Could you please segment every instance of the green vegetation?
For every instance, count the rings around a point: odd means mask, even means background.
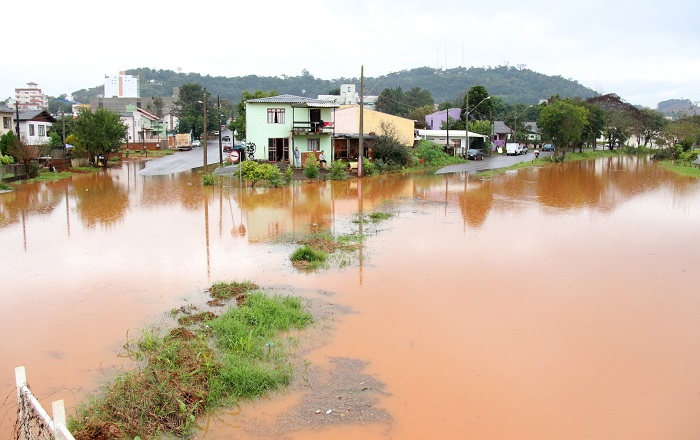
[[[217,176],[212,173],[204,173],[202,177],[202,185],[205,186],[211,186],[215,185],[217,181]]]
[[[689,177],[700,178],[700,168],[687,165],[680,165],[672,161],[660,161],[659,164],[665,169],[678,174]]]
[[[98,109],[93,112],[88,109],[81,109],[74,121],[72,133],[79,141],[75,148],[85,149],[91,159],[98,156],[108,157],[110,152],[117,151],[127,134],[127,127],[121,122],[120,115],[114,112],[104,109]]]
[[[324,264],[329,256],[325,252],[315,249],[308,245],[303,245],[295,250],[292,254],[290,258],[293,263],[298,263],[301,267],[299,268],[310,269],[314,269],[319,267]]]
[[[369,222],[373,223],[377,223],[383,220],[389,219],[392,215],[390,213],[380,212],[374,212],[366,215],[361,213],[358,213],[353,221],[355,223],[365,223]]]
[[[339,160],[337,160],[332,162],[330,166],[330,170],[327,177],[331,180],[343,180],[347,179],[348,175],[346,170],[348,166],[347,164]]]
[[[132,358],[144,362],[141,367],[120,375],[93,397],[78,407],[75,415],[69,420],[69,428],[76,438],[158,438],[166,434],[184,437],[193,429],[196,417],[217,407],[234,405],[244,399],[256,398],[267,392],[289,384],[293,369],[287,360],[291,339],[283,336],[284,332],[307,327],[313,320],[299,298],[284,296],[268,296],[251,289],[258,288],[253,283],[230,283],[230,290],[224,282],[213,286],[222,298],[236,298],[237,306],[232,306],[217,317],[211,311],[200,314],[204,319],[179,319],[194,327],[178,326],[161,335],[155,329],[144,329],[138,339],[128,341],[125,347]],[[183,307],[189,318],[190,310]]]
[[[314,155],[309,155],[306,160],[304,164],[303,172],[306,177],[310,179],[317,179],[320,173],[319,168],[319,163],[317,159]]]
[[[272,186],[277,187],[281,186],[282,182],[282,175],[278,167],[268,163],[258,163],[254,161],[246,160],[241,163],[241,175],[244,180],[251,182],[251,186],[254,187],[257,182],[264,181],[268,181]]]
[[[429,167],[439,167],[461,163],[465,163],[465,160],[445,153],[443,147],[427,140],[423,140],[412,151],[413,155],[417,158],[417,162],[422,166]]]

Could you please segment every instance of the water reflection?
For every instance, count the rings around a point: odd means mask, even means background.
[[[214,187],[202,187],[198,172],[161,176],[138,176],[143,163],[129,162],[101,173],[80,175],[61,181],[24,184],[15,192],[0,195],[0,249],[5,277],[0,295],[0,334],[9,335],[0,345],[0,387],[11,395],[13,367],[25,364],[38,395],[66,399],[69,407],[100,383],[119,361],[115,360],[127,329],[168,321],[167,311],[185,301],[203,303],[205,290],[214,280],[249,279],[262,284],[326,289],[335,293],[333,300],[357,312],[339,320],[332,344],[309,356],[316,363],[337,355],[368,359],[371,373],[386,383],[391,396],[381,403],[397,419],[391,431],[395,438],[459,438],[519,438],[566,437],[567,425],[583,431],[582,420],[602,420],[596,406],[581,395],[586,394],[605,400],[614,393],[615,407],[632,408],[615,422],[598,423],[597,438],[610,438],[615,430],[637,437],[630,426],[656,433],[685,421],[684,438],[696,438],[700,428],[673,413],[700,405],[695,395],[685,395],[675,408],[655,417],[635,402],[671,401],[661,384],[678,393],[696,386],[700,343],[694,317],[700,310],[694,291],[698,284],[699,244],[695,231],[700,218],[699,181],[672,175],[645,159],[619,157],[525,169],[481,181],[468,174],[391,176],[332,182],[297,182],[281,188],[241,188],[233,176]],[[367,233],[366,225],[351,222],[355,214],[389,210],[396,216],[364,237],[357,265],[302,275],[289,262],[290,247],[272,240],[283,234],[321,231]],[[659,370],[679,379],[656,382],[644,400],[629,373],[648,381]],[[646,423],[632,423],[632,410],[645,415]],[[379,429],[365,438],[380,438],[386,430]],[[653,360],[651,353],[680,363]],[[644,335],[642,346],[633,335]],[[3,422],[0,437],[8,433]]]

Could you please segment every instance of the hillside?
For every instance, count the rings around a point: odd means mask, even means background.
[[[588,98],[596,95],[595,91],[581,85],[576,81],[558,76],[549,76],[526,69],[520,69],[510,66],[500,66],[493,68],[457,68],[440,71],[427,67],[406,70],[379,77],[365,77],[365,90],[377,95],[385,88],[401,88],[406,91],[416,86],[428,90],[436,103],[461,99],[465,91],[476,85],[483,85],[491,95],[499,96],[507,103],[535,104],[556,94],[566,97],[577,97]],[[360,78],[341,78],[330,80],[316,78],[310,73],[304,70],[300,76],[264,77],[253,75],[232,78],[205,76],[195,73],[179,73],[169,70],[157,70],[146,68],[126,70],[129,75],[139,75],[141,83],[141,97],[171,96],[173,89],[187,83],[198,83],[214,95],[218,95],[235,103],[239,101],[243,91],[263,90],[302,96],[315,97],[349,83],[359,86]],[[103,92],[103,85],[73,92],[73,97],[76,101],[86,103]]]

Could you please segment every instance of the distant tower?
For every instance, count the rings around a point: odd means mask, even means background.
[[[182,67],[178,66],[177,68],[178,74],[181,74],[183,69]]]

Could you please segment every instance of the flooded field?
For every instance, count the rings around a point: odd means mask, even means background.
[[[234,178],[216,187],[202,187],[195,172],[161,177],[138,176],[143,163],[126,163],[105,173],[77,175],[65,181],[28,183],[13,193],[0,194],[0,258],[3,278],[0,290],[0,388],[5,396],[0,413],[0,437],[9,439],[15,412],[14,366],[25,365],[30,386],[47,408],[53,400],[65,399],[68,410],[119,371],[134,364],[122,355],[124,343],[146,325],[171,324],[170,310],[186,304],[202,304],[212,282],[246,279],[342,309],[307,346],[307,367],[328,383],[338,381],[337,394],[318,402],[320,414],[301,411],[310,391],[301,387],[201,421],[198,439],[423,439],[427,438],[522,439],[691,439],[700,435],[700,181],[672,175],[643,158],[609,158],[521,170],[482,181],[469,174],[386,176],[339,182],[300,183],[278,189],[240,188]],[[295,271],[288,258],[296,246],[274,241],[283,234],[328,231],[338,234],[358,233],[363,227],[363,248],[350,261],[311,273]],[[391,212],[389,220],[361,226],[353,221],[358,213]],[[372,397],[347,410],[351,393]],[[380,415],[364,419],[356,414],[362,405]]]

